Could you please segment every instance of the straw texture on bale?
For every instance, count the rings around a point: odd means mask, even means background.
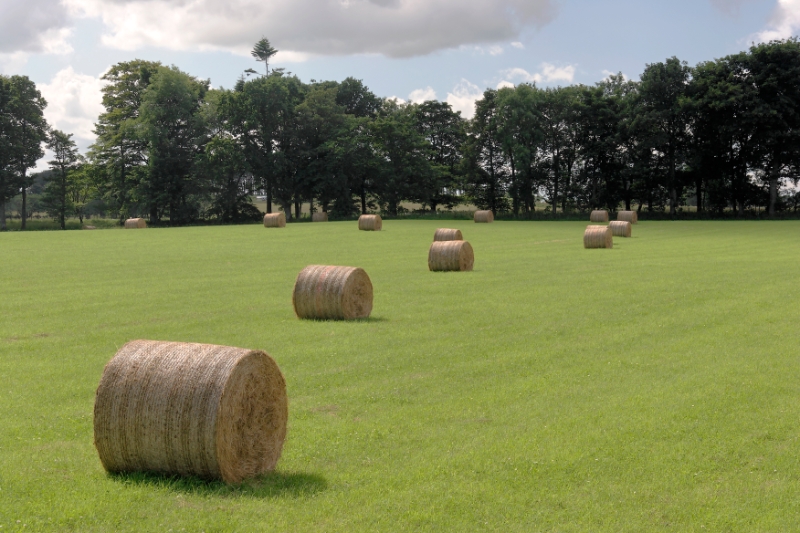
[[[276,213],[271,213],[265,214],[263,221],[265,227],[269,228],[274,227],[282,228],[286,226],[286,218],[284,212],[281,211]]]
[[[328,220],[328,214],[325,212],[316,212],[312,214],[312,222],[327,222]]]
[[[463,240],[463,236],[461,231],[457,229],[440,228],[435,231],[434,237],[434,241],[442,241]]]
[[[380,215],[361,215],[358,220],[358,229],[366,231],[380,231],[382,228],[382,220]]]
[[[631,237],[632,227],[631,222],[625,221],[613,221],[609,223],[609,227],[611,228],[613,236],[626,237]]]
[[[293,304],[296,315],[302,319],[334,319],[345,320],[365,318],[369,317],[373,304],[373,288],[369,277],[363,269],[355,267],[311,265],[300,271],[295,283],[293,293]]]
[[[130,218],[125,221],[125,226],[124,224],[125,229],[142,229],[147,227],[146,222],[143,218]]]
[[[612,230],[609,226],[589,225],[586,229],[584,235],[584,248],[612,248],[613,242]]]
[[[624,210],[618,212],[617,217],[617,221],[626,221],[632,224],[636,224],[638,221],[638,213],[635,211],[628,211]]]
[[[491,210],[479,210],[474,213],[474,222],[479,223],[492,223],[494,220],[494,216]]]
[[[445,241],[433,242],[429,250],[428,265],[430,271],[469,271],[473,270],[474,260],[474,252],[469,242],[461,240],[454,240],[450,241]]]
[[[593,210],[590,215],[590,222],[609,222],[609,215],[607,210]]]
[[[156,472],[168,474],[191,475],[233,483],[273,470],[280,456],[287,431],[288,405],[285,380],[274,360],[263,351],[204,344],[137,340],[125,344],[105,367],[96,395],[94,409],[94,442],[104,468],[110,472]]]

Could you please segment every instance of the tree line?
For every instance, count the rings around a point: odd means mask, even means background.
[[[182,225],[199,221],[242,222],[261,218],[251,198],[263,194],[268,212],[275,203],[291,218],[300,218],[303,203],[341,219],[372,211],[398,216],[410,202],[430,212],[465,204],[525,218],[538,210],[554,215],[603,207],[675,213],[684,205],[713,215],[762,208],[771,216],[782,210],[797,210],[800,198],[786,185],[797,185],[800,142],[800,43],[794,39],[754,45],[748,50],[691,67],[675,57],[647,65],[637,82],[616,74],[592,86],[540,88],[533,84],[486,90],[476,103],[474,118],[465,119],[446,102],[405,103],[378,97],[359,80],[305,82],[281,69],[269,69],[269,60],[277,51],[263,38],[253,49],[254,58],[265,63],[265,74],[248,69],[231,89],[213,89],[208,82],[158,62],[135,60],[116,64],[105,74],[102,101],[105,111],[96,119],[96,142],[81,156],[69,134],[48,128],[43,113],[46,103],[32,82],[24,76],[0,76],[0,224],[5,227],[5,202],[21,197],[22,225],[29,214],[25,199],[37,176],[29,175],[46,146],[54,153],[39,204],[64,227],[65,217],[101,212],[122,220],[131,216],[146,216],[152,224]]]

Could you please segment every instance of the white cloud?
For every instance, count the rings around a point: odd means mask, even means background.
[[[631,79],[628,76],[623,73],[619,72],[615,72],[605,69],[604,69],[600,72],[605,76],[601,79],[604,81],[609,80],[612,75],[614,75],[621,74],[624,80],[627,81]]]
[[[416,103],[420,103],[431,100],[436,100],[437,96],[435,90],[429,86],[423,89],[417,89],[413,91],[409,95],[409,101]]]
[[[388,96],[390,97],[386,97],[385,100],[389,100],[394,101],[398,104],[405,104],[406,102],[406,100],[396,96]]]
[[[67,67],[57,73],[49,83],[37,86],[48,103],[45,109],[45,116],[48,122],[53,128],[62,130],[66,133],[72,133],[79,146],[84,147],[94,141],[95,136],[92,130],[99,115],[103,110],[101,89],[105,83],[97,77],[76,73],[72,67]]]
[[[471,83],[467,79],[462,79],[460,83],[455,86],[452,92],[447,93],[446,102],[450,104],[455,111],[460,111],[463,117],[470,118],[474,117],[475,107],[475,101],[481,98],[483,94],[479,87]]]
[[[504,80],[499,82],[496,87],[498,90],[504,88],[513,88],[516,86],[512,83]]]
[[[40,52],[53,53],[63,53],[72,49],[66,39],[70,36],[69,23],[69,17],[66,7],[58,0],[1,0],[0,5],[0,54],[12,54],[18,52],[36,53]]]
[[[511,46],[518,49],[523,49],[525,48],[523,43],[518,41],[511,43]]]
[[[10,53],[0,53],[0,73],[10,75],[18,73],[27,63],[30,54],[22,51]]]
[[[772,16],[769,28],[751,37],[755,40],[761,42],[767,42],[773,40],[785,39],[791,37],[797,33],[800,28],[800,0],[778,0],[778,4]]]
[[[297,53],[322,55],[381,54],[392,57],[410,57],[468,44],[489,44],[514,39],[525,29],[544,26],[555,16],[556,0],[269,0],[63,0],[73,13],[100,18],[106,27],[103,37],[104,45],[131,51],[148,45],[179,50],[249,50],[259,38],[266,35],[277,49]]]
[[[533,83],[546,83],[562,81],[568,83],[573,83],[575,72],[575,66],[571,65],[560,67],[545,62],[541,64],[539,72],[531,73],[524,69],[520,68],[514,68],[505,70],[501,72],[504,77],[510,80],[518,79],[524,82]],[[499,83],[511,83],[505,80]]]
[[[490,46],[488,49],[488,53],[493,56],[501,55],[504,51],[504,50],[501,46],[495,45],[494,46]]]

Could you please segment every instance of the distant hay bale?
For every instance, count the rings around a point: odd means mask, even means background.
[[[365,215],[360,216],[358,220],[358,229],[366,231],[380,231],[382,228],[382,220],[380,215]]]
[[[600,223],[609,221],[609,214],[607,210],[593,210],[590,215],[590,222],[596,222]]]
[[[491,210],[479,210],[474,213],[474,222],[479,223],[492,223],[494,220],[494,216]]]
[[[90,225],[86,225],[81,229],[88,230],[95,230],[96,228],[96,226]]]
[[[284,212],[280,211],[276,213],[269,213],[265,214],[263,221],[264,227],[271,228],[273,227],[282,228],[286,226],[286,218]]]
[[[334,319],[345,320],[365,318],[369,317],[373,304],[373,288],[369,277],[363,269],[355,267],[339,266],[310,265],[300,272],[295,283],[293,293],[293,305],[297,317],[303,319]]]
[[[474,252],[469,242],[461,240],[445,241],[433,242],[429,250],[428,265],[430,271],[469,271],[473,270],[474,260]]]
[[[609,226],[589,225],[586,229],[584,235],[584,248],[612,248],[613,242],[612,230]]]
[[[287,431],[288,405],[285,380],[274,360],[263,351],[205,344],[136,340],[125,344],[105,367],[96,394],[94,409],[94,443],[105,470],[116,473],[148,471],[169,474],[190,475],[232,483],[273,470],[280,456]]]
[[[312,215],[312,222],[327,222],[328,220],[328,214],[325,212],[314,212]]]
[[[434,241],[444,241],[463,240],[462,232],[458,229],[440,228],[435,231],[434,237]]]
[[[631,237],[632,227],[631,222],[627,221],[618,221],[620,220],[610,222],[608,227],[610,227],[612,231],[613,236],[626,237]]]
[[[142,218],[130,218],[125,221],[124,228],[127,229],[142,229],[147,227],[146,221]]]
[[[638,221],[638,213],[635,211],[630,211],[624,210],[618,212],[617,217],[617,221],[626,221],[632,224],[636,224]]]

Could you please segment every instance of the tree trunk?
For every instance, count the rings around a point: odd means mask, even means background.
[[[366,190],[364,186],[362,186],[360,194],[361,204],[361,214],[366,214]]]
[[[674,148],[670,145],[669,156],[669,160],[670,164],[669,175],[670,204],[670,215],[675,215],[677,207],[677,194],[675,180],[675,159]]]
[[[66,200],[67,195],[66,186],[66,171],[62,168],[61,186],[62,184],[61,197],[60,222],[61,229],[65,231]]]
[[[298,221],[301,217],[301,205],[302,205],[300,201],[295,200],[294,204],[295,204],[295,217]]]
[[[0,201],[0,231],[7,231],[6,218],[5,207],[5,203],[1,198]]]
[[[21,223],[21,230],[26,230],[27,208],[27,192],[26,187],[23,186],[22,191],[22,201],[21,216],[22,214]],[[24,177],[24,171],[23,173],[23,179]]]
[[[559,162],[558,151],[554,157],[553,170],[553,176],[554,182],[553,193],[552,206],[553,212],[552,214],[555,219],[557,213],[558,194],[559,176]]]
[[[266,210],[267,214],[272,213],[272,194],[270,185],[269,180],[265,180],[266,198]]]
[[[699,213],[703,212],[703,208],[702,185],[702,179],[698,176],[695,181],[696,195],[696,211]]]
[[[768,214],[771,218],[775,216],[777,199],[779,169],[778,165],[774,165],[770,172],[769,183],[769,203]]]

